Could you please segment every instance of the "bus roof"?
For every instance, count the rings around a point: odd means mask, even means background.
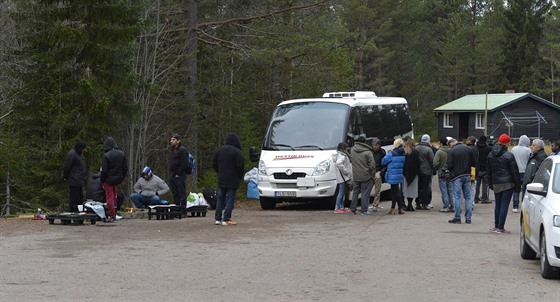
[[[309,102],[313,102],[336,103],[345,104],[351,107],[369,105],[380,105],[403,104],[407,104],[406,98],[398,97],[355,97],[333,98],[329,97],[327,98],[315,98],[299,99],[295,99],[284,101],[278,104],[278,106],[289,104]]]

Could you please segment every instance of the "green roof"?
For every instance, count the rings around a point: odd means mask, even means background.
[[[467,95],[434,109],[434,112],[449,111],[460,111],[469,112],[482,111],[486,110],[491,111],[495,110],[528,96],[538,101],[549,102],[545,100],[528,93],[506,93],[504,94],[483,94]]]

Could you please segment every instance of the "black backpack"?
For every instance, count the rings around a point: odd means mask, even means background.
[[[210,189],[204,189],[202,193],[204,198],[210,206],[211,209],[215,209],[216,208],[217,198],[216,193],[216,189],[212,188],[208,188]]]

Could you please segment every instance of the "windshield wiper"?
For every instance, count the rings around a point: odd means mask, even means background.
[[[294,147],[298,149],[303,148],[316,148],[320,150],[324,150],[322,148],[316,145],[304,145],[300,146]]]
[[[289,148],[293,151],[295,151],[293,147],[289,145],[285,144],[272,144],[272,146],[276,147],[280,146],[281,147],[285,147]]]

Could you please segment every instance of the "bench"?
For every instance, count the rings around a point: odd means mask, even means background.
[[[153,216],[156,216],[156,220],[166,220],[170,219],[177,218],[181,219],[181,213],[180,206],[174,205],[154,205],[148,207],[148,219],[151,220]]]
[[[68,213],[52,214],[48,214],[46,217],[47,220],[49,220],[49,224],[53,224],[56,219],[60,220],[62,225],[70,225],[68,224],[77,225],[83,225],[85,221],[89,220],[92,225],[95,225],[99,217],[95,214],[87,214],[83,212],[82,213],[76,212],[66,212]]]
[[[206,206],[191,206],[186,209],[186,216],[188,217],[190,212],[191,216],[192,217],[206,217],[206,214],[208,210],[208,207]]]

